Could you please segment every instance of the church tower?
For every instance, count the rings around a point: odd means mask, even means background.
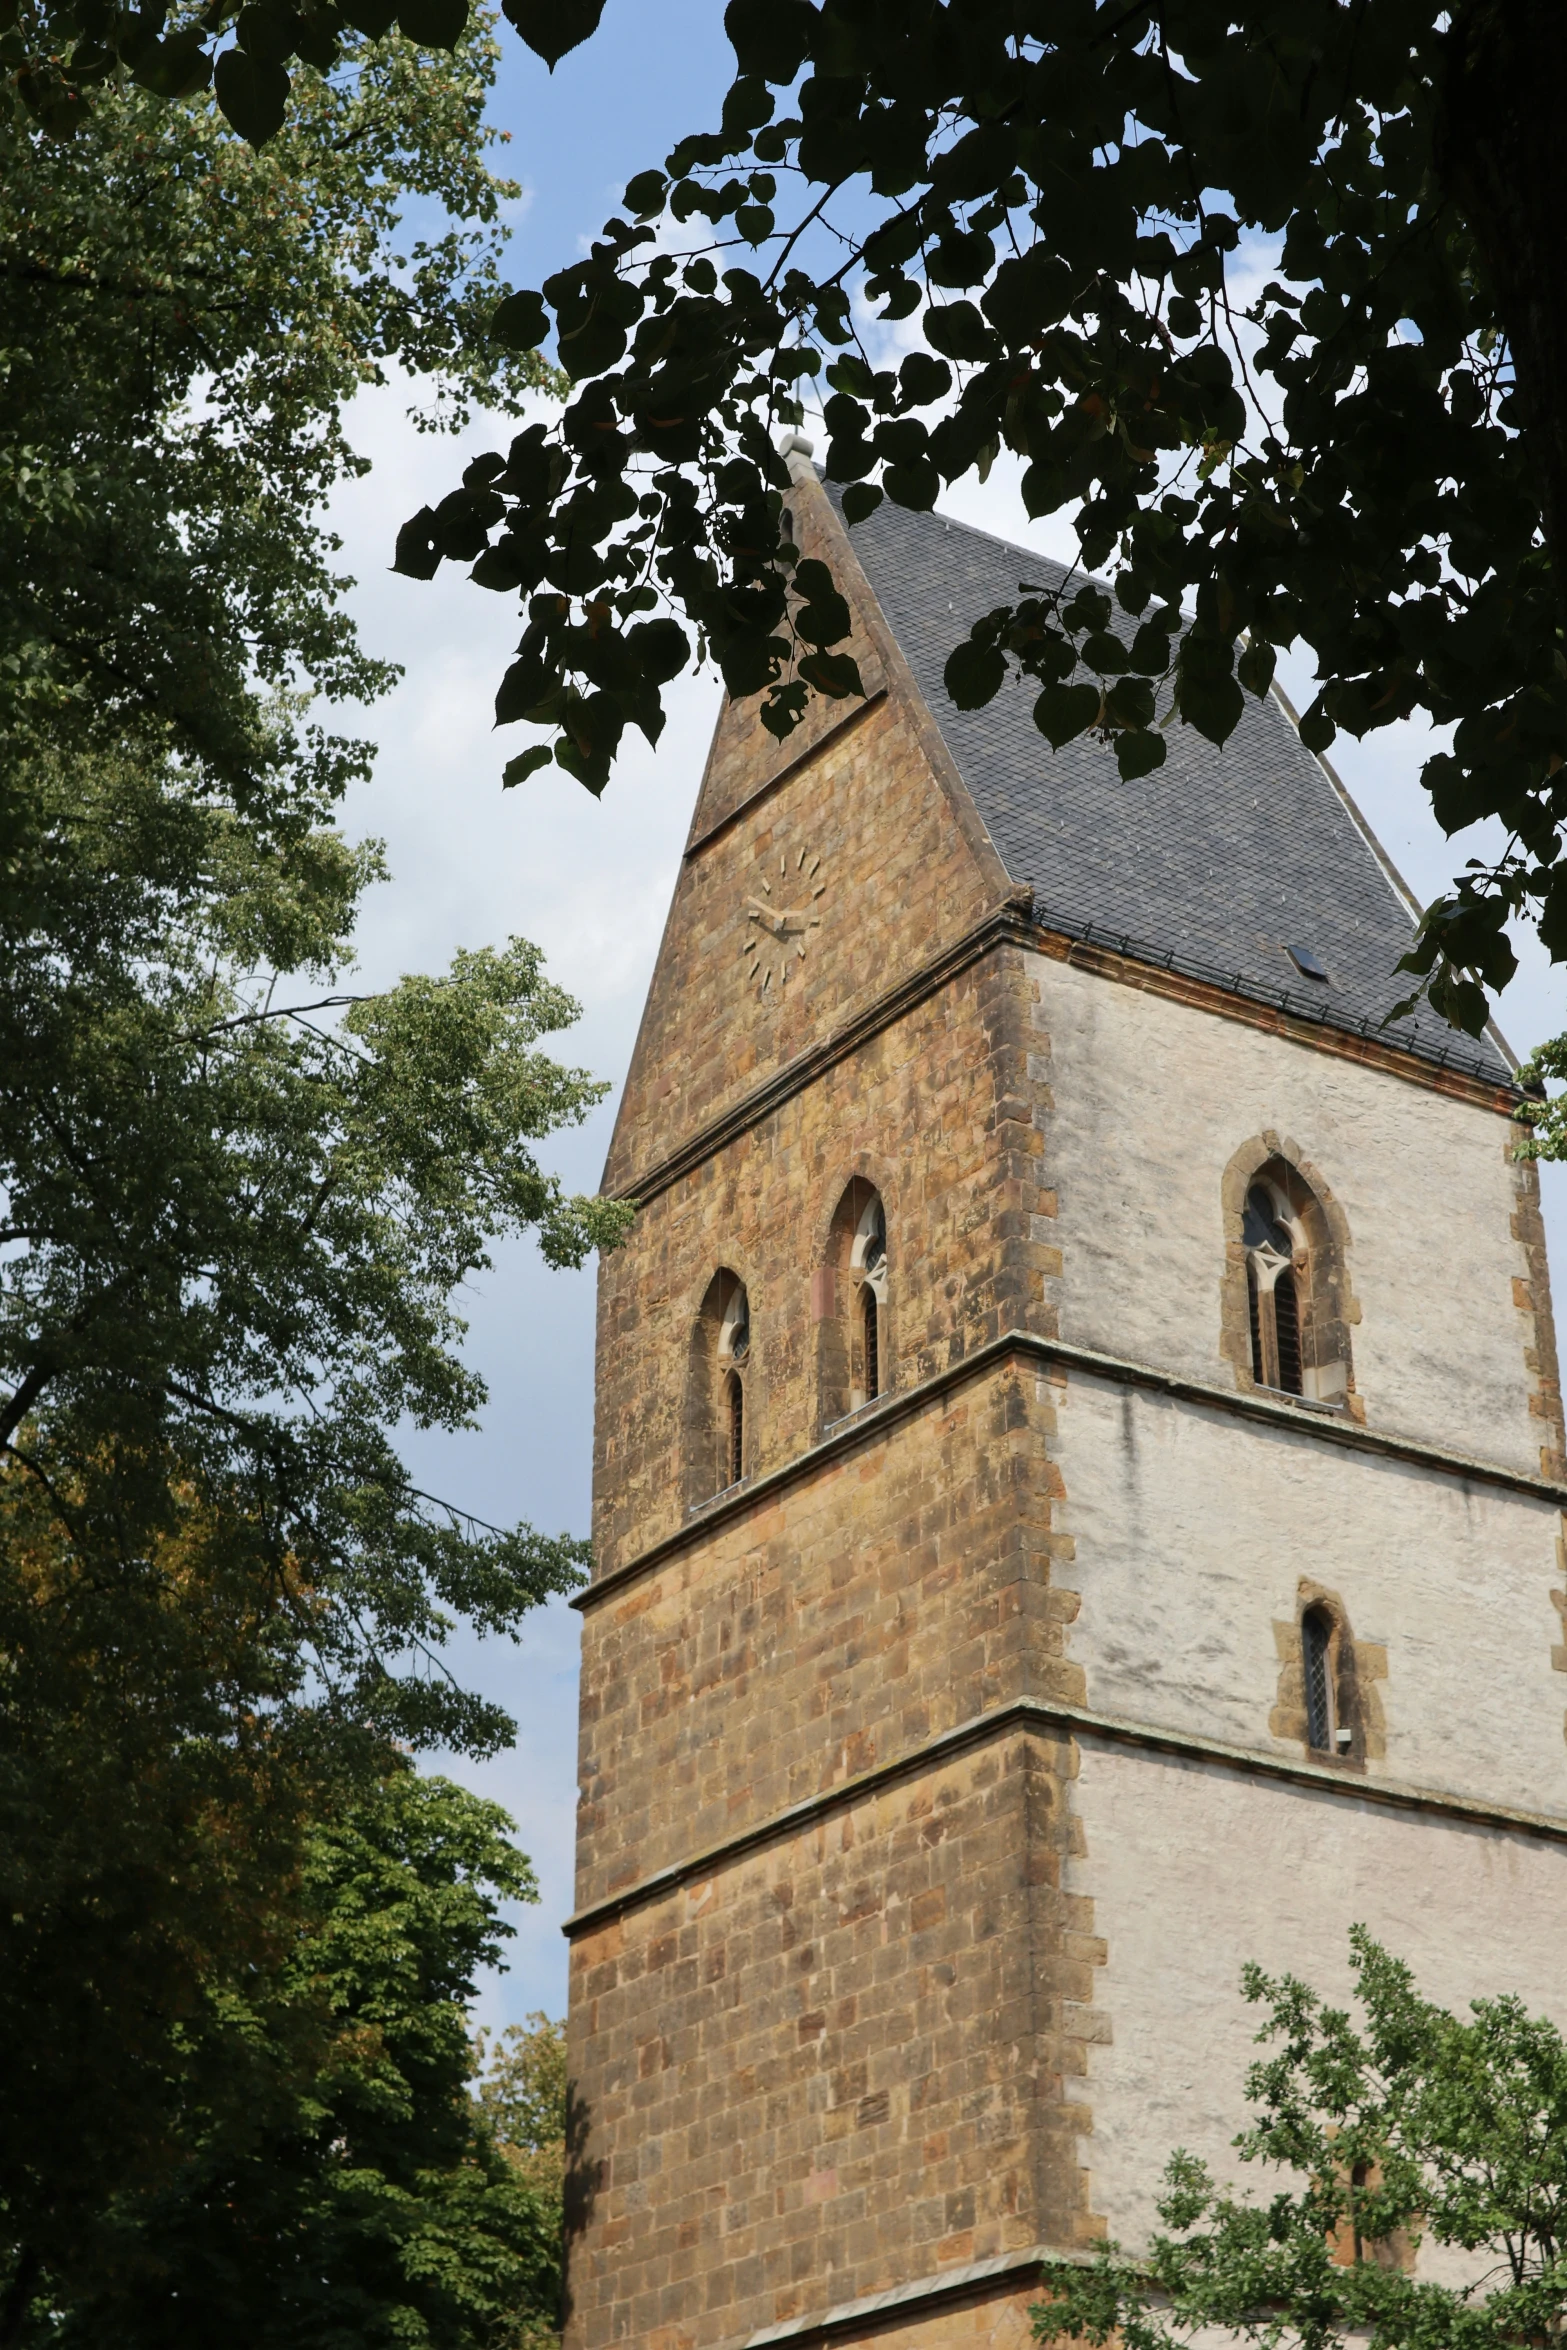
[[[1018,691],[965,715],[943,693],[942,659],[969,619],[1055,567],[943,518],[885,507],[852,534],[797,455],[794,534],[851,596],[865,701],[823,705],[781,746],[731,703],[710,752],[605,1177],[641,1213],[599,1280],[594,1583],[582,1596],[581,1805],[572,1952],[569,2350],[1021,2346],[1042,2255],[1145,2240],[1161,2167],[1176,2143],[1226,2165],[1255,2021],[1238,1994],[1246,1959],[1345,1988],[1348,1926],[1364,1920],[1444,2002],[1509,1988],[1563,2016],[1567,1905],[1567,1469],[1536,1176],[1515,1158],[1517,1090],[1498,1040],[1461,1041],[1423,1012],[1384,1027],[1413,923],[1406,893],[1346,795],[1273,700],[1249,711],[1223,752],[1177,727],[1164,769],[1127,785],[1097,744],[1049,753]]]

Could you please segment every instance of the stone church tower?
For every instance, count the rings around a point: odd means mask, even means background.
[[[1497,1040],[1471,1046],[1422,1014],[1384,1029],[1412,912],[1375,839],[1276,702],[1252,707],[1224,753],[1177,728],[1164,770],[1128,785],[1092,743],[1050,755],[1018,691],[965,715],[942,692],[941,660],[968,620],[1053,567],[943,518],[884,507],[849,539],[809,465],[796,458],[795,533],[851,594],[866,701],[822,706],[780,747],[743,704],[723,710],[702,785],[605,1179],[642,1213],[600,1275],[594,1585],[584,1595],[577,1911],[570,1922],[573,2125],[568,2350],[1024,2344],[1040,2253],[1145,2238],[1162,2162],[1178,2142],[1226,2164],[1255,2020],[1237,1991],[1247,1958],[1343,1989],[1349,1924],[1368,1922],[1444,2001],[1510,1988],[1562,2015],[1567,1934],[1567,1470],[1536,1178],[1513,1158],[1515,1087]]]

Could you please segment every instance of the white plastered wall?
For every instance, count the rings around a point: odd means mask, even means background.
[[[1531,1415],[1524,1351],[1532,1326],[1516,1305],[1512,1283],[1529,1269],[1510,1227],[1515,1201],[1507,1122],[1497,1115],[1360,1064],[1039,956],[1039,1047],[1032,1065],[1058,1213],[1047,1236],[1063,1250],[1058,1297],[1062,1339],[1229,1387],[1235,1371],[1220,1353],[1220,1290],[1226,1262],[1220,1186],[1228,1161],[1249,1138],[1271,1131],[1292,1142],[1331,1188],[1350,1226],[1350,1281],[1363,1317],[1352,1333],[1355,1375],[1370,1425],[1539,1474],[1543,1424]]]
[[[1085,1671],[1089,1706],[1146,1723],[1303,1759],[1302,1748],[1269,1732],[1282,1664],[1273,1626],[1298,1622],[1303,1579],[1341,1598],[1354,1640],[1385,1645],[1388,1677],[1371,1685],[1386,1720],[1386,1755],[1368,1764],[1370,1774],[1567,1819],[1567,1676],[1554,1669],[1557,1512],[1545,1500],[1327,1442],[1309,1423],[1297,1431],[1076,1372],[1038,1384],[1058,1415],[1052,1449],[1065,1489],[1055,1522],[1073,1538],[1073,1560],[1062,1576],[1082,1597],[1067,1652]]]
[[[1299,1976],[1338,2001],[1349,1999],[1348,1928],[1358,1921],[1412,1966],[1422,1993],[1458,2011],[1472,1998],[1511,1992],[1567,2028],[1567,1843],[1479,1828],[1084,1740],[1074,1798],[1087,1848],[1069,1867],[1070,1888],[1094,1899],[1094,1930],[1108,1945],[1094,1988],[1101,2040],[1090,2049],[1085,2098],[1093,2119],[1079,2156],[1090,2167],[1092,2207],[1130,2251],[1147,2245],[1162,2166],[1176,2145],[1204,2157],[1218,2174],[1265,2196],[1269,2178],[1240,2164],[1230,2144],[1247,2117],[1243,2084],[1261,2017],[1238,1990],[1244,1962]]]

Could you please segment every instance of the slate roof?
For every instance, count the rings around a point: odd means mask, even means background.
[[[1165,766],[1137,782],[1122,783],[1111,750],[1085,737],[1054,753],[1032,723],[1033,688],[1013,681],[982,711],[958,711],[941,682],[945,657],[977,615],[1016,598],[1020,582],[1049,587],[1066,577],[1061,565],[938,515],[912,512],[887,503],[854,529],[851,544],[1011,876],[1034,887],[1036,914],[1049,926],[1332,1025],[1372,1035],[1495,1082],[1513,1074],[1492,1037],[1465,1039],[1426,1009],[1383,1030],[1380,1022],[1414,983],[1395,968],[1413,938],[1414,918],[1362,819],[1298,735],[1278,700],[1253,701],[1222,750],[1179,722],[1171,729]],[[1327,983],[1301,976],[1289,948],[1307,948],[1328,971]]]

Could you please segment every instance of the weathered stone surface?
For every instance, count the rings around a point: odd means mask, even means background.
[[[590,2350],[610,2341],[714,2343],[1010,2248],[1087,2240],[1093,2232],[1073,2143],[1099,1959],[1088,1904],[1062,1897],[1061,1873],[1072,1831],[1065,1801],[1069,1749],[1041,1738],[1014,1735],[871,1799],[583,1937],[574,1946],[570,2050],[589,2215],[572,2267],[572,2339]]]
[[[1038,1180],[1042,1141],[1026,1094],[1026,1018],[1032,999],[1022,956],[1008,949],[970,968],[647,1204],[629,1245],[605,1261],[600,1278],[595,1466],[595,1542],[602,1573],[685,1523],[682,1417],[691,1334],[714,1270],[727,1265],[747,1284],[751,1315],[751,1475],[763,1474],[814,1443],[821,1429],[813,1284],[835,1208],[852,1177],[869,1178],[886,1201],[890,1287],[884,1347],[887,1388],[912,1385],[1008,1327],[1051,1328],[1044,1292],[1060,1265],[1048,1232],[1052,1202]]]
[[[691,1853],[746,1830],[1019,1694],[1080,1701],[1084,1678],[1061,1652],[1076,1598],[1052,1577],[1051,1411],[1034,1400],[1035,1379],[1002,1365],[945,1398],[935,1398],[888,1436],[824,1464],[589,1611],[585,1625],[577,1897],[582,1908]]]
[[[1562,1473],[1561,1397],[1537,1195],[1491,1087],[1401,1059],[1380,1037],[1331,1036],[1031,929],[842,544],[829,557],[858,599],[858,639],[881,698],[778,749],[739,711],[721,721],[610,1159],[610,1184],[648,1195],[626,1247],[601,1268],[595,1485],[599,1590],[585,1604],[578,1899],[570,2025],[573,2089],[569,2349],[726,2350],[844,2303],[1038,2245],[1142,2240],[1169,2147],[1226,2155],[1253,2021],[1237,1990],[1246,1956],[1336,1984],[1353,1919],[1381,1929],[1442,1999],[1511,1987],[1551,2005],[1567,1905],[1567,1844],[1439,1809],[1399,1812],[1368,1800],[1385,1780],[1567,1820],[1567,1572],[1556,1500],[1527,1481]],[[1247,1182],[1278,1156],[1320,1202],[1327,1328],[1347,1364],[1342,1415],[1254,1399],[1241,1216]],[[855,1219],[873,1186],[887,1217],[881,1407],[847,1430],[836,1321],[851,1309],[844,1201]],[[1032,2290],[1012,2275],[833,2337],[924,2350],[1016,2350]],[[1307,1752],[1300,1613],[1314,1599],[1334,1614],[1342,1755]],[[1142,1366],[1130,1380],[1077,1361],[975,1352],[1012,1329]],[[998,1710],[1025,1698],[1127,1719],[1144,1739],[1032,1720]],[[739,1485],[714,1421],[731,1372],[744,1395]],[[750,1347],[726,1369],[716,1322],[744,1286]],[[1399,1459],[1324,1440],[1330,1422],[1400,1439]],[[1502,1475],[1471,1478],[1417,1447],[1488,1459]],[[1280,1758],[1318,1771],[1309,1789],[1259,1771]],[[931,1753],[929,1741],[990,1713],[983,1735]],[[825,532],[816,485],[800,484],[802,528]],[[1183,1741],[1242,1749],[1239,1761],[1165,1751]]]

